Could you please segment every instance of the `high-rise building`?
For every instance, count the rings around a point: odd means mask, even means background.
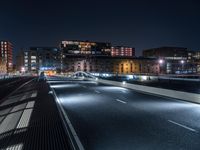
[[[32,47],[28,50],[24,51],[24,68],[26,72],[34,73],[38,73],[42,71],[47,72],[54,72],[59,71],[61,66],[60,61],[60,51],[58,48],[54,47]]]
[[[12,52],[13,48],[12,43],[8,41],[0,41],[0,56],[1,62],[2,62],[6,64],[6,69],[7,73],[8,73],[12,72],[13,68],[13,56]]]
[[[133,48],[121,46],[117,46],[115,47],[111,47],[111,56],[116,57],[114,56],[127,57],[135,57],[135,49]]]

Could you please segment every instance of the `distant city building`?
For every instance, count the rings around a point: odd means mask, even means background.
[[[7,73],[7,67],[5,61],[2,61],[0,58],[0,75],[3,75]]]
[[[200,51],[189,51],[188,54],[189,59],[191,59],[197,61],[198,60],[199,62],[200,58]]]
[[[16,71],[21,72],[23,69],[24,71],[24,50],[22,49],[17,53],[16,58]]]
[[[161,48],[156,48],[144,50],[143,52],[143,56],[147,58],[153,58],[162,59],[163,61],[162,65],[160,62],[160,64],[163,69],[163,73],[172,74],[188,74],[197,73],[197,63],[194,62],[194,57],[198,57],[198,55],[194,55],[195,53],[194,51],[190,51],[186,48],[178,47],[159,47]]]
[[[200,51],[191,51],[186,48],[176,47],[164,47],[149,49],[143,51],[143,57],[135,57],[135,49],[130,47],[122,46],[113,46],[109,43],[94,42],[86,41],[61,41],[60,49],[53,47],[32,47],[26,51],[22,51],[17,54],[16,61],[16,69],[21,72],[38,73],[43,71],[47,74],[60,73],[67,73],[71,72],[82,71],[94,73],[101,73],[124,74],[187,74],[200,73]],[[1,58],[2,62],[6,62],[5,59]],[[1,63],[1,67],[6,64]],[[3,45],[2,47],[8,47]]]
[[[111,47],[111,43],[101,42],[81,41],[71,40],[73,41],[62,41],[61,44],[61,68],[63,72],[73,70],[87,70],[85,71],[91,70],[89,71],[98,70],[107,71],[110,65],[112,66],[112,57],[121,57],[125,58],[127,57],[129,58],[135,56],[135,49],[133,48],[122,46]],[[98,63],[98,65],[94,65],[97,63],[93,62],[95,59]],[[109,65],[108,65],[104,62],[109,62]],[[72,64],[70,63],[73,62],[73,65],[69,65],[67,64]],[[83,59],[84,57],[86,61],[83,61]],[[104,58],[105,59],[100,59],[100,58]],[[112,72],[114,71],[108,70]],[[75,59],[76,61],[73,60]]]
[[[200,73],[200,51],[189,51],[188,54],[188,62],[195,64],[197,74],[198,73]]]
[[[78,41],[74,40],[72,41],[62,41],[61,44],[61,49],[64,55],[65,54],[69,54],[84,55],[110,55],[111,51],[111,44],[109,43],[96,42],[86,41]]]
[[[7,41],[0,41],[0,58],[1,62],[6,64],[6,72],[8,73],[12,72],[13,68],[13,54],[12,50],[13,52],[13,47],[11,42]]]
[[[177,47],[159,47],[161,48],[156,48],[148,49],[143,51],[143,57],[154,58],[162,58],[170,60],[178,60],[187,59],[188,53],[187,48]]]
[[[134,57],[135,55],[135,49],[133,48],[121,46],[117,46],[115,47],[111,47],[111,56],[116,57],[114,56],[127,57]]]
[[[158,74],[160,71],[159,65],[157,59],[142,58],[124,57],[101,56],[93,56],[89,57],[70,55],[66,55],[66,61],[63,72],[70,72],[83,71],[93,73],[103,73],[122,74],[135,74],[139,73]]]
[[[29,50],[25,51],[24,52],[24,68],[26,72],[37,73],[42,72],[40,71],[49,72],[54,72],[58,71],[59,73],[61,65],[60,60],[60,51],[58,48],[54,47],[31,47]]]

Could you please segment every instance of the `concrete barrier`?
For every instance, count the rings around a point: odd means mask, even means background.
[[[186,101],[200,104],[200,94],[198,94],[186,92],[179,91],[166,89],[159,88],[146,86],[133,84],[120,82],[107,80],[99,79],[97,80],[93,79],[89,79],[91,80],[95,80],[95,81],[100,83],[112,85],[117,86],[123,87],[135,90],[140,92],[158,95],[161,96],[173,98],[182,100]]]

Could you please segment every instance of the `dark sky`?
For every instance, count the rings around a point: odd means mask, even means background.
[[[200,2],[197,0],[123,0],[71,0],[8,0],[2,0],[0,10],[0,39],[4,39],[12,41],[15,51],[22,47],[27,48],[31,46],[57,46],[61,40],[68,39],[73,39],[99,41],[107,41],[112,43],[115,45],[125,45],[135,47],[137,55],[141,54],[142,49],[164,46],[176,46],[187,47],[196,50],[200,49]]]

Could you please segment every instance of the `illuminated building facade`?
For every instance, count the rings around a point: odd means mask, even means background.
[[[0,58],[1,62],[6,64],[6,72],[8,73],[12,72],[13,68],[13,51],[12,53],[13,49],[13,46],[11,42],[7,41],[0,41]]]
[[[127,57],[134,57],[135,55],[135,49],[134,48],[119,46],[115,46],[117,47],[111,47],[111,56],[116,57],[114,56]]]
[[[200,73],[200,51],[189,51],[188,54],[188,62],[195,64],[196,65],[195,69],[196,67],[196,72],[199,73]]]
[[[85,55],[110,55],[111,51],[110,48],[111,50],[111,44],[109,43],[94,42],[86,41],[62,41],[61,44],[61,49],[63,54],[68,54]]]
[[[0,75],[3,75],[7,73],[7,67],[5,62],[1,60],[0,61]]]
[[[70,72],[83,71],[93,73],[102,73],[121,74],[135,74],[139,73],[154,74],[158,74],[160,71],[159,65],[157,59],[140,58],[126,57],[127,58],[122,57],[102,56],[93,56],[89,57],[77,56],[67,55],[66,58],[68,60],[66,64],[65,69],[63,72]]]
[[[38,73],[43,71],[46,72],[54,72],[58,71],[59,73],[60,67],[60,51],[58,48],[54,47],[31,47],[29,50],[25,51],[24,52],[24,67],[26,72],[34,73]]]
[[[164,63],[162,64],[163,72],[163,73],[172,74],[190,74],[197,73],[197,64],[194,60],[195,53],[194,51],[190,51],[186,48],[178,47],[159,47],[161,48],[156,48],[144,50],[143,53],[143,57],[152,58],[163,59]],[[198,55],[195,56],[198,58]]]
[[[62,41],[60,46],[61,50],[61,72],[66,72],[64,71],[69,70],[72,68],[68,67],[69,60],[69,56],[73,58],[81,57],[79,58],[85,57],[85,58],[93,56],[110,56],[111,54],[111,44],[109,43],[98,42],[84,41],[70,40],[72,41],[67,40],[69,41]],[[80,61],[79,63],[81,63]]]

